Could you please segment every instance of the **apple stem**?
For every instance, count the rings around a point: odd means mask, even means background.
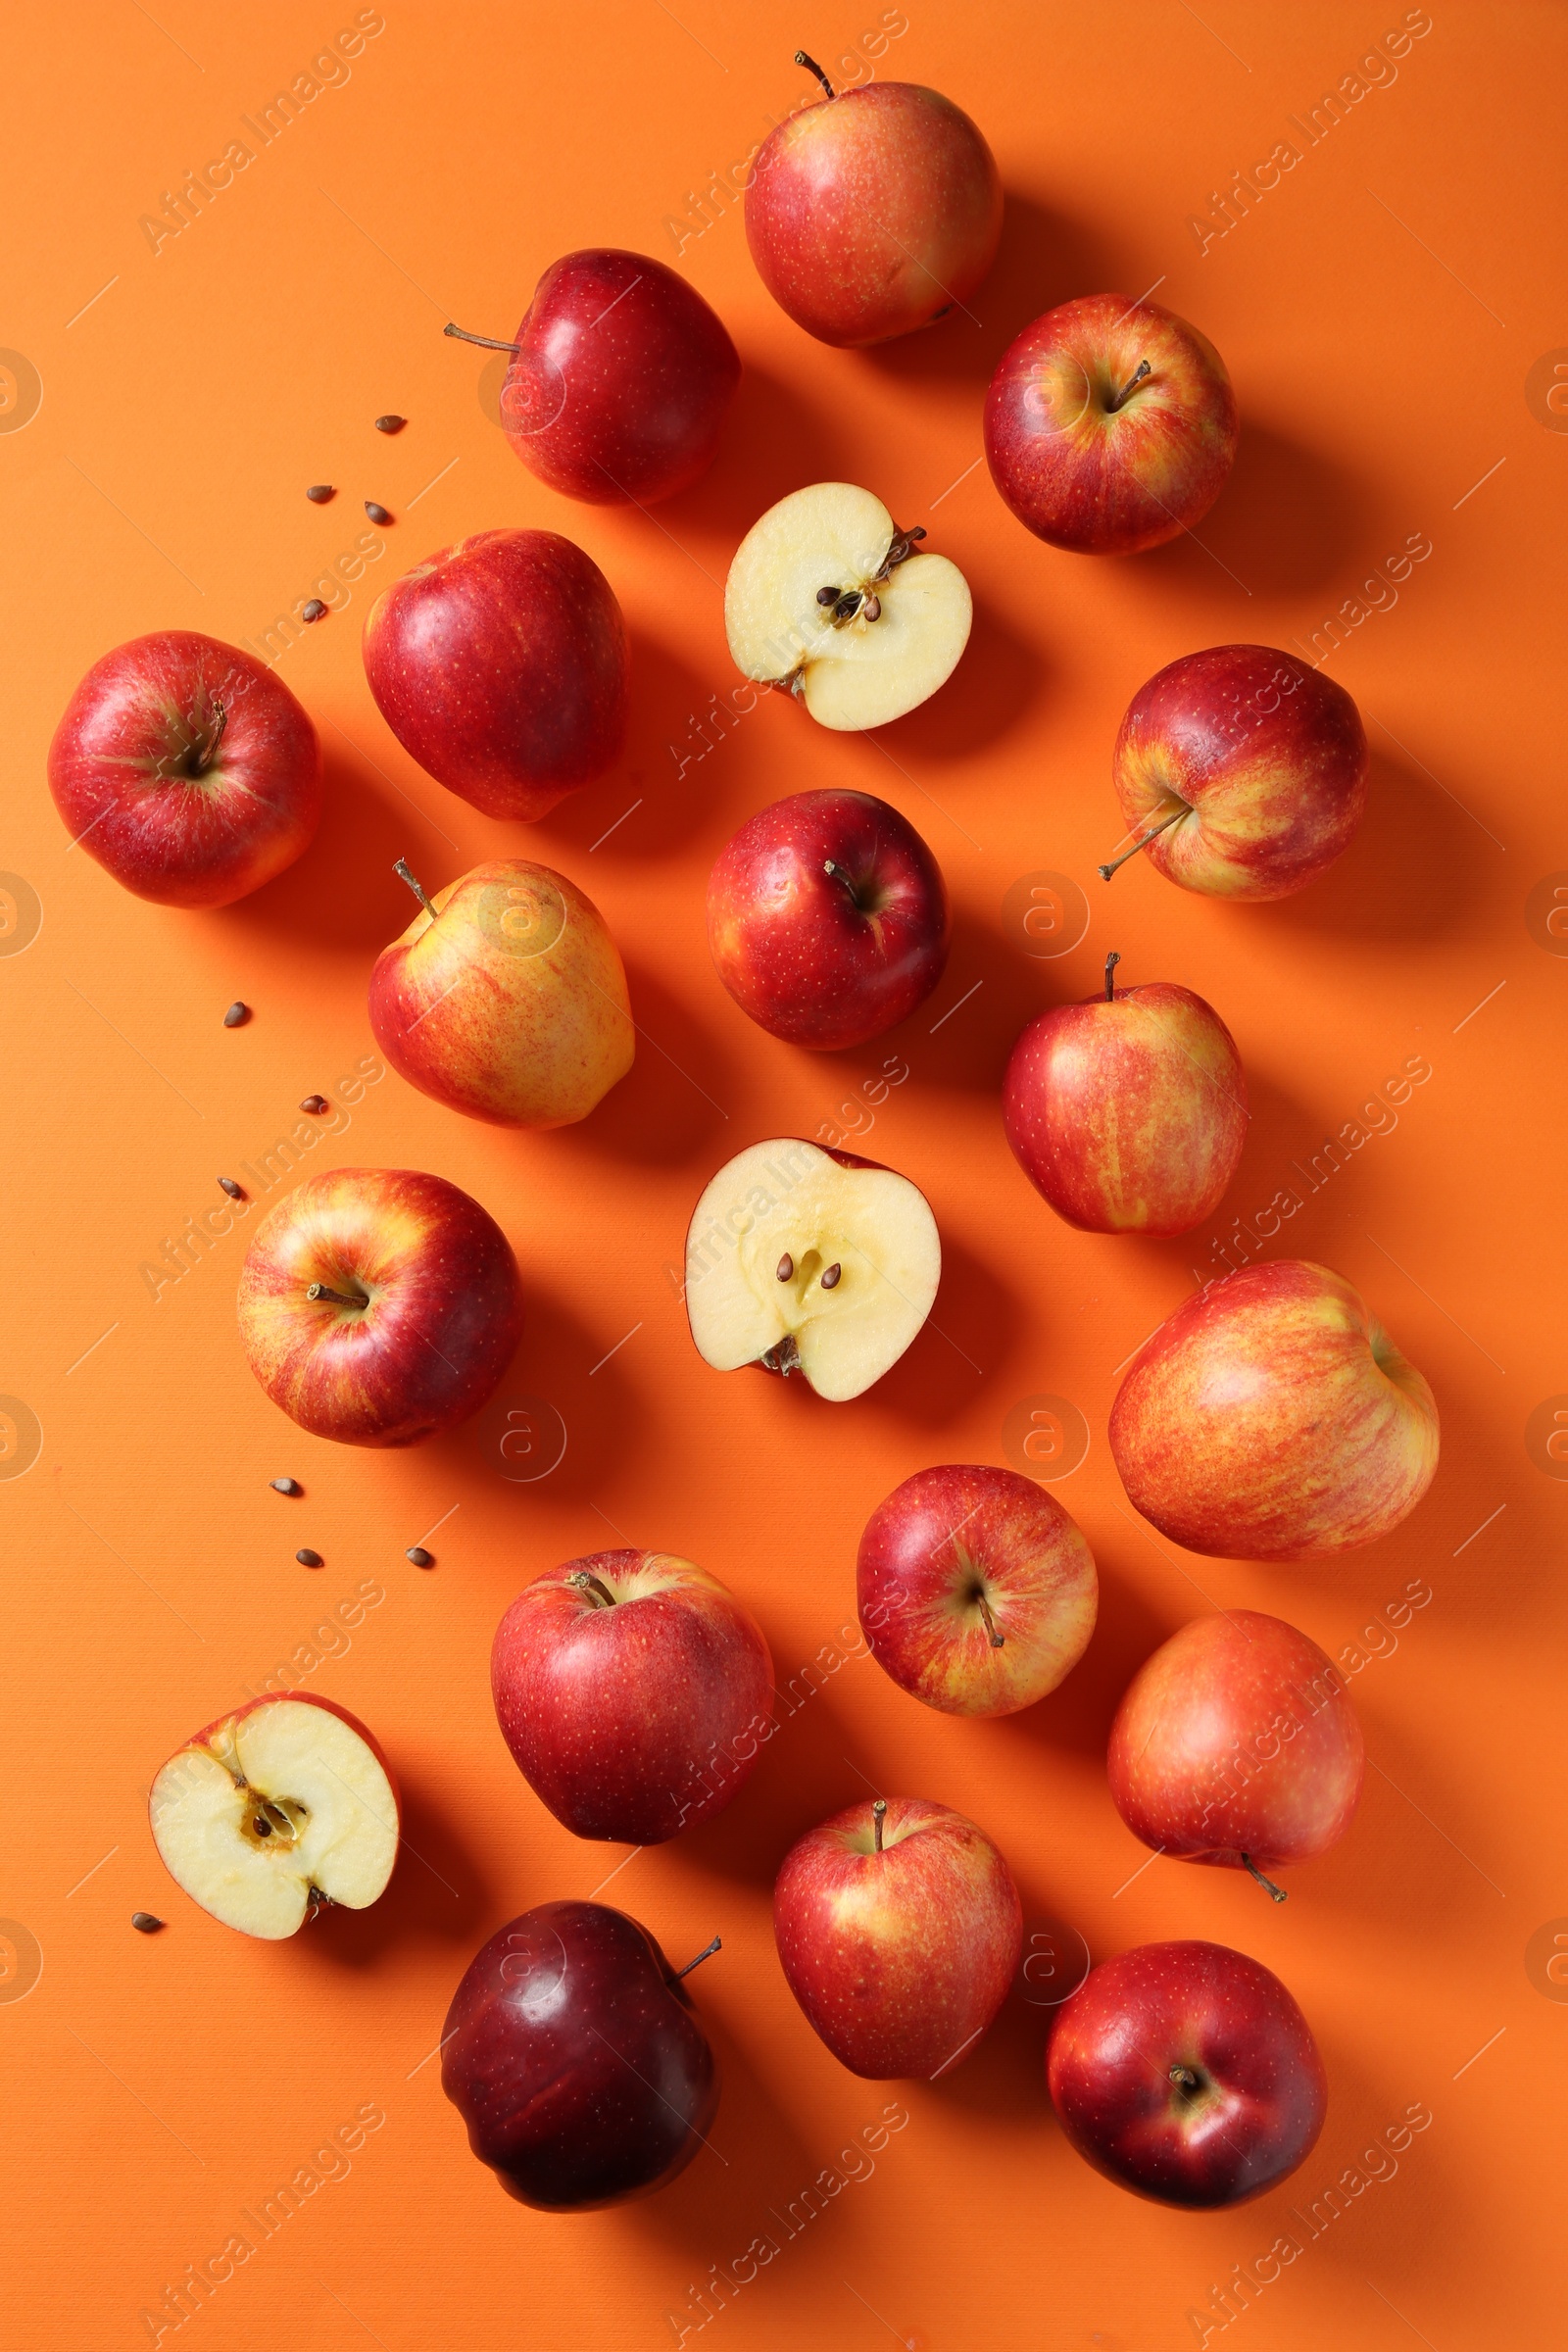
[[[987,1597],[983,1592],[976,1592],[975,1598],[988,1634],[990,1643],[993,1648],[1002,1648],[1004,1644],[1004,1636],[997,1626]]]
[[[1102,878],[1106,881],[1143,847],[1190,811],[1185,803],[1132,842],[1130,846],[1107,863],[1102,864],[1097,868]]]
[[[811,57],[803,51],[796,51],[793,63],[809,71],[820,83],[828,99],[835,98],[835,91],[823,70]]]
[[[568,1585],[593,1597],[596,1606],[617,1606],[615,1595],[598,1576],[589,1571],[579,1570],[569,1574],[565,1580]]]
[[[1121,959],[1119,953],[1113,951],[1107,954],[1104,970],[1104,994],[1106,1002],[1114,1002],[1113,970]]]
[[[1107,413],[1117,413],[1138,384],[1152,372],[1152,365],[1145,359],[1139,365],[1135,372],[1107,404]]]
[[[1200,2087],[1200,2078],[1194,2071],[1178,2063],[1169,2068],[1169,2079],[1180,2090],[1190,2095],[1197,2092]]]
[[[675,1981],[682,1979],[694,1970],[704,1961],[722,1949],[721,1937],[716,1934],[708,1946],[697,1954],[675,1973]]]
[[[446,336],[465,340],[484,348],[508,352],[515,356],[520,356],[520,346],[514,342],[498,340],[477,335],[462,328],[452,322],[448,322],[443,331]]]
[[[1266,1877],[1253,1863],[1248,1854],[1243,1853],[1241,1857],[1244,1867],[1276,1903],[1281,1903],[1287,1900],[1287,1891]]]
[[[859,902],[855,882],[848,871],[831,858],[825,858],[823,862],[823,872],[844,887],[854,905],[858,908]]]
[[[887,1807],[886,1800],[879,1797],[874,1802],[872,1810],[873,1814],[875,1850],[879,1855],[884,1849],[884,1826]]]
[[[313,1283],[308,1287],[307,1296],[310,1300],[324,1300],[336,1305],[357,1309],[365,1309],[369,1303],[368,1297],[346,1295],[319,1283]]]
[[[421,906],[434,921],[438,911],[417,879],[411,870],[405,858],[400,857],[395,862],[393,870],[407,885],[417,899]]]
[[[880,568],[873,578],[878,582],[887,579],[893,569],[916,552],[917,544],[927,537],[925,526],[914,526],[907,530],[896,529],[887,554]]]

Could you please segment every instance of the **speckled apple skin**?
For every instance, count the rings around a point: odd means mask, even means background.
[[[1338,1667],[1310,1638],[1273,1615],[1239,1608],[1194,1619],[1171,1636],[1141,1667],[1119,1703],[1107,1748],[1107,1777],[1115,1807],[1134,1834],[1161,1853],[1203,1864],[1245,1869],[1244,1855],[1266,1874],[1324,1853],[1346,1833],[1359,1802],[1364,1773],[1363,1734]]]
[[[384,1448],[413,1445],[462,1422],[482,1406],[504,1374],[521,1338],[525,1306],[516,1261],[502,1230],[477,1201],[442,1178],[416,1171],[348,1168],[310,1177],[264,1217],[248,1248],[237,1296],[240,1336],[250,1367],[273,1402],[314,1435]],[[308,1298],[308,1287],[314,1283],[370,1299],[365,1311]]]
[[[711,2047],[681,1984],[653,1936],[626,1914],[588,1900],[544,1902],[499,1929],[474,1958],[455,1993],[442,2033],[442,2085],[466,2125],[471,2149],[516,2201],[550,2212],[586,2211],[648,2194],[673,2180],[697,2154],[713,2122],[718,2102],[717,2071]]]
[[[1108,1431],[1111,1451],[1131,1502],[1163,1534],[1190,1549],[1222,1557],[1292,1560],[1356,1548],[1388,1533],[1415,1507],[1435,1476],[1439,1449],[1438,1416],[1430,1386],[1377,1324],[1353,1286],[1334,1272],[1306,1261],[1277,1260],[1247,1267],[1185,1301],[1140,1348],[1113,1402]]]
[[[1357,707],[1342,686],[1293,656],[1268,647],[1234,645],[1203,649],[1167,665],[1140,688],[1123,719],[1113,755],[1112,781],[1130,836],[1187,804],[1189,812],[1149,841],[1140,853],[1167,879],[1188,890],[1244,901],[1269,901],[1294,894],[1315,880],[1345,852],[1362,819],[1367,792],[1368,747]]]
[[[1232,468],[1240,432],[1237,405],[1224,363],[1205,335],[1157,304],[1112,293],[1070,300],[1031,322],[1003,355],[989,386],[984,415],[985,449],[995,484],[1009,509],[1036,536],[1070,552],[1125,556],[1160,545],[1195,525],[1214,503]],[[1118,409],[1108,407],[1146,360],[1152,372]]]
[[[818,2035],[849,2070],[871,2079],[935,2078],[967,2057],[1000,2007],[1019,1964],[1022,1936],[1021,1903],[1007,1864],[987,1836],[965,1817],[925,1799],[888,1799],[882,1854],[875,1853],[872,1803],[858,1803],[808,1834],[787,1854],[774,1886],[774,1929],[780,1960],[793,1993]]]
[[[1153,982],[1045,1010],[1026,1027],[1013,1048],[1003,1081],[1003,1118],[1013,1153],[1035,1187],[1067,1222],[1085,1231],[1173,1237],[1206,1221],[1215,1212],[1239,1165],[1248,1131],[1248,1095],[1241,1057],[1223,1021],[1200,996],[1176,984]]]
[[[445,548],[384,591],[367,618],[363,649],[368,681],[382,715],[404,748],[432,776],[492,817],[535,820],[614,763],[624,738],[628,690],[628,642],[619,605],[599,566],[570,540],[543,530],[490,530]]]
[[[1295,1998],[1271,1971],[1245,1954],[1200,1940],[1143,1945],[1101,1964],[1059,2008],[1049,2037],[1046,2072],[1051,2098],[1069,2140],[1095,2169],[1139,2195],[1181,2208],[1222,2208],[1258,2195],[1298,2168],[1319,2137],[1327,2107],[1326,2076],[1314,2038]],[[1187,2096],[1169,2078],[1176,2065],[1201,2077],[1199,2095]]]
[[[542,1801],[576,1836],[645,1845],[662,1842],[723,1810],[751,1775],[770,1731],[773,1684],[772,1659],[762,1631],[724,1585],[694,1563],[669,1555],[623,1549],[590,1555],[547,1572],[525,1588],[501,1619],[491,1651],[492,1691],[501,1730],[514,1760]],[[579,1571],[596,1576],[616,1596],[609,1607],[565,1580]]]
[[[301,856],[316,832],[321,806],[320,755],[315,725],[285,684],[252,656],[199,632],[174,630],[134,639],[99,659],[80,681],[59,723],[48,754],[48,780],[57,808],[74,840],[126,889],[158,904],[196,908],[229,905],[274,877]],[[196,729],[210,729],[220,707],[224,717],[213,763],[199,780],[177,772]]]
[[[720,429],[740,379],[741,364],[733,342],[715,312],[679,273],[650,257],[614,249],[588,249],[564,256],[543,273],[514,338],[519,348],[508,370],[499,402],[503,426],[514,452],[540,479],[567,496],[596,504],[653,504],[690,486],[706,472],[716,453]]]
[[[721,851],[709,879],[708,938],[717,974],[736,1003],[764,1030],[785,1042],[821,1051],[843,1050],[867,1042],[906,1018],[930,995],[946,968],[950,937],[949,900],[940,867],[923,839],[896,808],[868,794],[828,788],[789,797],[757,812]],[[848,890],[823,870],[827,859],[844,868],[860,893],[886,894],[875,911],[858,906]]]
[[[748,243],[764,285],[792,318],[820,341],[845,348],[873,344],[924,325],[971,296],[990,270],[1002,232],[1003,193],[996,163],[979,129],[961,110],[938,93],[916,84],[877,81],[806,105],[773,129],[758,154],[746,188],[745,219]]]

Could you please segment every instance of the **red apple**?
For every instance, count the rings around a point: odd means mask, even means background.
[[[590,1555],[535,1578],[502,1617],[492,1648],[491,1681],[498,1721],[514,1759],[543,1802],[574,1835],[648,1846],[720,1812],[752,1773],[770,1723],[773,1678],[769,1646],[755,1620],[719,1581],[687,1559],[626,1548]]]
[[[1141,1348],[1120,1387],[1109,1418],[1109,1445],[1129,1498],[1155,1527],[1188,1549],[1224,1557],[1294,1560],[1361,1546],[1388,1533],[1415,1507],[1435,1475],[1439,1446],[1438,1415],[1428,1382],[1398,1351],[1348,1281],[1325,1268],[1298,1259],[1249,1265],[1185,1301]]]
[[[150,1790],[150,1825],[161,1859],[184,1891],[224,1925],[263,1939],[292,1936],[323,1903],[365,1909],[383,1892],[397,1857],[400,1821],[398,1793],[385,1756],[368,1729],[345,1709],[324,1698],[288,1690],[257,1697],[198,1732],[158,1773]]]
[[[242,1268],[238,1301],[240,1332],[249,1366],[273,1402],[314,1435],[373,1446],[405,1446],[451,1428],[478,1410],[503,1377],[520,1339],[524,1311],[519,1270],[504,1234],[480,1204],[444,1179],[416,1171],[350,1168],[310,1177],[267,1214],[253,1237]]]
[[[1113,987],[1114,953],[1107,957],[1104,991],[1078,1004],[1048,1008],[1028,1023],[1012,1050],[1003,1082],[1003,1112],[1009,1145],[1025,1173],[1063,1219],[1085,1231],[1171,1236],[1187,1231],[1211,1217],[1235,1173],[1245,1145],[1249,1114],[1245,1074],[1229,1030],[1203,999],[1177,984],[1154,982],[1128,989]]]
[[[621,748],[626,720],[628,654],[621,609],[601,570],[578,546],[552,531],[489,529],[442,551],[390,586],[370,609],[364,635],[365,671],[378,708],[405,750],[433,776],[489,816],[532,821],[612,766]]]
[[[1359,1800],[1364,1769],[1363,1734],[1338,1669],[1314,1641],[1278,1618],[1249,1609],[1196,1618],[1178,1630],[1140,1669],[1122,1698],[1110,1734],[1106,1766],[1113,1802],[1128,1827],[1156,1851],[1195,1862],[1248,1870],[1256,1878],[1325,1852],[1346,1832]]]
[[[861,1537],[858,1560],[858,1599],[860,1624],[875,1657],[896,1683],[932,1707],[956,1715],[1007,1715],[1035,1703],[1061,1683],[1090,1642],[1098,1611],[1098,1580],[1091,1547],[1067,1511],[1032,1480],[1005,1469],[973,1464],[927,1468],[905,1481],[875,1509]]]
[[[515,454],[541,480],[568,496],[598,504],[653,504],[693,484],[710,466],[741,371],[738,354],[719,317],[686,280],[657,259],[601,247],[574,252],[554,263],[540,278],[513,344],[498,344],[449,324],[445,333],[514,353],[499,402],[504,429]]]
[[[1025,327],[1000,361],[988,391],[984,423],[985,448],[995,485],[1013,514],[1038,537],[1069,551],[1120,556],[1155,547],[1197,524],[1213,504],[1231,470],[1240,431],[1237,405],[1223,361],[1202,333],[1155,303],[1107,294],[1065,302]]]
[[[632,1066],[635,1038],[623,966],[608,927],[594,904],[562,873],[525,859],[485,861],[429,899],[402,859],[397,869],[415,891],[422,908],[400,938],[383,952],[372,970],[368,1000],[372,1032],[389,1060],[411,1084],[451,1107],[493,1123],[538,1130],[582,1120]]]
[[[719,2092],[713,2052],[679,1981],[696,1963],[674,1972],[651,1934],[620,1911],[585,1899],[544,1902],[498,1930],[471,1962],[449,2006],[441,2042],[443,2090],[465,2119],[471,2149],[518,2202],[550,2212],[590,2210],[650,2193],[673,2180],[696,2156],[715,2116]]]
[[[1245,901],[1267,901],[1291,895],[1317,878],[1345,851],[1361,820],[1366,798],[1367,743],[1356,706],[1344,688],[1296,657],[1263,646],[1212,647],[1173,662],[1140,688],[1123,719],[1113,757],[1113,782],[1131,842],[1099,871],[1106,880],[1141,848],[1157,871],[1186,890]]]
[[[1273,1972],[1245,1954],[1201,1940],[1147,1944],[1102,1963],[1056,2012],[1047,2049],[1047,2081],[1053,2103],[1068,2139],[1091,2165],[1120,2185],[1160,2203],[1198,2210],[1228,2206],[1257,2196],[1299,2167],[1319,2137],[1327,2105],[1326,2078],[1316,2043],[1297,2002]]]
[[[858,1803],[807,1834],[787,1854],[774,1888],[774,1928],[783,1972],[809,2024],[846,2068],[871,2079],[941,2076],[967,2054],[995,2017],[1020,1961],[1023,1916],[1016,1886],[1002,1853],[972,1822],[943,1806],[915,1798]]]
[[[301,856],[316,832],[321,805],[320,752],[313,722],[281,679],[251,656],[196,631],[165,631],[134,639],[101,658],[79,683],[58,726],[48,754],[48,778],[57,808],[74,838],[121,883],[139,897],[170,906],[206,908],[228,905],[273,878]]]
[[[793,113],[771,132],[757,156],[746,189],[744,222],[753,258],[767,289],[796,322],[826,344],[853,347],[873,344],[926,325],[971,296],[992,267],[1002,230],[1003,193],[996,163],[979,129],[961,110],[933,90],[907,83],[874,82],[838,93],[804,53],[796,59],[816,74],[827,96]]]
[[[900,812],[874,796],[825,788],[776,802],[748,820],[717,857],[708,887],[708,938],[719,978],[741,1008],[773,1037],[825,1052],[861,1045],[902,1021],[932,993],[946,967],[950,931],[947,892],[938,863],[924,841]]]

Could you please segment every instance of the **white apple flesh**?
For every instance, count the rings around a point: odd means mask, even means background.
[[[970,591],[958,568],[947,557],[913,552],[917,534],[898,531],[887,508],[871,492],[833,481],[797,490],[763,514],[742,542],[730,566],[725,592],[725,623],[731,655],[745,676],[791,687],[814,718],[831,729],[846,731],[880,726],[913,710],[945,684],[965,649],[973,616]]]
[[[344,1711],[301,1694],[288,1693],[254,1703],[208,1727],[164,1765],[152,1786],[150,1823],[160,1856],[182,1889],[222,1924],[255,1937],[280,1940],[294,1934],[319,1900],[360,1910],[374,1902],[388,1884],[399,1847],[399,1807],[392,1783],[370,1735]]]
[[[931,1207],[914,1184],[890,1169],[797,1139],[782,1138],[757,1144],[721,1167],[699,1200],[687,1238],[685,1296],[693,1340],[707,1362],[722,1371],[756,1363],[786,1376],[796,1369],[825,1400],[846,1401],[863,1393],[901,1357],[924,1324],[935,1298],[941,1272],[941,1245]]]

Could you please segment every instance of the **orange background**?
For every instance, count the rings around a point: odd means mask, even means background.
[[[817,346],[772,306],[722,205],[677,266],[724,315],[748,368],[721,457],[699,489],[647,516],[571,505],[540,486],[487,417],[486,357],[442,339],[446,318],[504,335],[558,254],[594,241],[677,259],[669,222],[805,92],[801,41],[834,70],[878,9],[808,16],[756,2],[467,10],[391,1],[344,85],[328,90],[155,256],[137,222],[355,19],[353,6],[206,0],[13,22],[5,102],[7,302],[0,342],[26,355],[43,404],[4,434],[5,867],[43,909],[26,951],[0,957],[7,1085],[1,1388],[37,1415],[42,1451],[3,1482],[1,1951],[9,2331],[21,2352],[149,2340],[140,2315],[367,2102],[385,2110],[345,2177],[322,2186],[216,2292],[200,2322],[214,2351],[286,2341],[300,2351],[686,2343],[1171,2348],[1197,2341],[1190,2309],[1411,2105],[1433,2116],[1394,2177],[1355,2199],[1216,2344],[1454,2348],[1544,2341],[1562,2146],[1562,2034],[1538,1938],[1563,1913],[1560,1552],[1565,1492],[1530,1415],[1567,1387],[1556,1201],[1564,1141],[1556,943],[1534,887],[1566,865],[1561,763],[1562,472],[1568,450],[1542,384],[1566,342],[1559,161],[1568,27],[1550,5],[1452,9],[1225,235],[1201,250],[1189,220],[1400,23],[1399,8],[910,1],[877,70],[950,94],[980,122],[1009,193],[999,265],[972,306],[870,355]],[[468,1429],[402,1457],[298,1433],[266,1401],[234,1334],[244,1225],[153,1298],[142,1262],[370,1050],[365,988],[410,905],[390,869],[405,852],[430,887],[496,854],[541,854],[588,888],[622,944],[644,1036],[630,1079],[582,1127],[517,1138],[464,1121],[394,1076],[369,1086],[311,1163],[436,1169],[477,1195],[513,1238],[530,1298],[530,1330],[499,1401]],[[783,1685],[851,1622],[858,1532],[915,1468],[1005,1457],[1004,1426],[1042,1393],[1069,1400],[1091,1433],[1087,1458],[1055,1488],[1095,1545],[1102,1625],[1061,1694],[1019,1719],[976,1725],[927,1713],[851,1657],[796,1711],[718,1822],[656,1852],[585,1849],[521,1782],[492,1717],[486,1656],[498,1617],[540,1569],[621,1540],[688,1552],[758,1611]],[[1444,1415],[1438,1482],[1395,1538],[1342,1562],[1269,1570],[1179,1555],[1129,1514],[1103,1443],[1116,1369],[1248,1217],[1412,1056],[1432,1074],[1270,1244],[1342,1269],[1430,1377]],[[607,1887],[680,1959],[718,1931],[723,1954],[693,1982],[726,2076],[713,2153],[657,2199],[579,2220],[510,2203],[472,2157],[427,2062],[471,1953],[514,1912]],[[328,812],[295,869],[247,903],[188,916],[132,899],[70,853],[43,781],[54,722],[83,669],[123,638],[163,626],[238,640],[295,609],[383,500],[385,551],[278,661],[321,729]],[[1040,2047],[1083,1936],[1098,1958],[1145,1939],[1203,1935],[1257,1954],[1286,1978],[1321,2038],[1332,2084],[1322,2142],[1294,2184],[1231,2215],[1185,2216],[1100,2180],[1062,2142],[1042,2090]],[[380,721],[361,671],[359,632],[374,592],[431,551],[498,524],[564,530],[602,564],[636,645],[634,720],[622,765],[534,829],[494,825],[435,785]],[[1156,666],[1209,643],[1304,643],[1412,533],[1431,538],[1395,606],[1371,612],[1330,657],[1375,746],[1369,815],[1344,860],[1302,896],[1232,908],[1170,888],[1136,860],[1106,892],[1093,875],[1121,831],[1107,778],[1115,723]],[[1286,1614],[1339,1656],[1413,1579],[1432,1599],[1350,1679],[1374,1763],[1360,1819],[1277,1911],[1241,1878],[1149,1859],[1118,1823],[1102,1754],[1113,1704],[1136,1663],[1210,1600]],[[951,2082],[900,2086],[851,2077],[813,2039],[779,1974],[768,1925],[770,1877],[792,1838],[872,1786],[949,1801],[995,1834],[1017,1872],[1037,1980]],[[925,1188],[944,1233],[947,1270],[933,1327],[877,1390],[849,1407],[697,1358],[670,1273],[699,1188],[748,1142],[816,1132],[891,1053],[910,1068],[862,1143]],[[979,459],[982,392],[1010,337],[1064,297],[1160,283],[1235,377],[1245,436],[1231,485],[1187,544],[1124,563],[1070,558],[1005,513]],[[1069,1232],[1026,1186],[1002,1133],[998,1081],[1022,1021],[1043,1003],[1087,994],[1114,945],[1121,976],[1185,982],[1235,1030],[1255,1117],[1245,1163],[1215,1228],[1163,1246]],[[251,1944],[212,1922],[165,1879],[144,1792],[163,1758],[312,1641],[364,1582],[382,1593],[349,1646],[297,1676],[375,1728],[409,1796],[407,1850],[386,1899],[280,1945]],[[782,793],[841,782],[885,795],[919,826],[956,903],[949,974],[928,1006],[886,1042],[813,1058],[764,1037],[729,1003],[704,945],[704,878],[745,816]],[[702,760],[693,725],[731,685],[720,583],[740,534],[771,500],[823,477],[860,480],[960,564],[976,592],[971,648],[928,707],[870,740],[816,731],[781,698],[763,699]],[[688,2292],[744,2251],[894,2096],[908,2111],[868,2177],[853,2181],[698,2335]],[[1019,877],[1050,869],[1089,896],[1088,936],[1039,961],[1004,902]],[[559,1466],[530,1484],[504,1476],[506,1414],[543,1399],[567,1432]],[[164,1914],[157,1938],[131,1932],[134,1908]]]

